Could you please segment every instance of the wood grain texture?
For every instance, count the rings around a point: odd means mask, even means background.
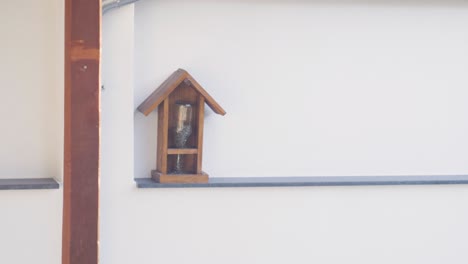
[[[202,166],[203,146],[203,139],[204,119],[204,107],[205,101],[204,97],[200,96],[198,102],[198,119],[197,124],[198,122],[198,128],[197,135],[198,133],[197,143],[198,147],[197,166],[197,173],[202,173]]]
[[[163,173],[167,173],[167,155],[168,147],[169,113],[169,101],[167,98],[163,103],[159,105],[158,116],[158,136],[157,145],[158,143],[157,152],[157,170]]]
[[[72,42],[72,44],[70,52],[71,61],[73,62],[83,60],[99,60],[100,56],[100,49],[98,48],[90,48],[85,46],[84,44],[85,44],[83,40],[76,40]]]
[[[138,110],[147,116],[150,113],[157,108],[159,104],[169,96],[172,92],[175,89],[183,82],[187,80],[190,85],[196,90],[205,98],[206,102],[214,112],[221,115],[225,115],[226,111],[216,102],[212,96],[208,94],[206,90],[186,71],[183,69],[179,69],[172,74],[143,102],[139,105]]]
[[[183,70],[179,69],[170,75],[168,79],[167,79],[138,107],[138,110],[147,116],[147,115],[157,108],[156,107],[163,102],[175,88],[187,78],[187,73]]]
[[[208,183],[209,178],[207,174],[203,172],[199,174],[167,174],[163,174],[159,172],[155,171],[152,171],[152,179],[157,182],[160,183]]]
[[[64,184],[63,217],[62,248],[62,264],[98,264],[98,256],[99,182],[100,113],[100,46],[101,24],[101,0],[65,0],[65,100],[64,155]]]
[[[200,151],[196,148],[169,148],[167,152],[168,155],[183,154],[198,154],[199,152]]]
[[[209,94],[183,69],[178,69],[156,90],[139,106],[138,110],[147,115],[158,106],[158,122],[157,153],[156,170],[152,171],[152,178],[158,182],[173,183],[206,183],[208,180],[208,175],[202,171],[203,137],[204,115],[205,102],[212,107],[214,111],[220,114],[225,114],[225,112]],[[191,105],[192,113],[191,125],[192,131],[188,138],[184,148],[176,148],[174,131],[177,124],[178,113],[176,106],[181,102]],[[177,164],[181,164],[184,175],[175,175],[170,173],[176,171]]]
[[[225,116],[226,112],[214,99],[191,75],[187,73],[188,77],[189,78],[187,78],[195,89],[199,91],[201,95],[205,98],[205,101],[212,110],[216,113]]]

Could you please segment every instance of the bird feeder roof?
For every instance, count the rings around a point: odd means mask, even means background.
[[[147,116],[154,110],[183,82],[189,82],[192,88],[196,90],[200,95],[204,97],[207,104],[214,112],[221,115],[225,115],[227,113],[225,111],[206,91],[189,73],[183,69],[178,69],[157,88],[138,108],[138,110]]]

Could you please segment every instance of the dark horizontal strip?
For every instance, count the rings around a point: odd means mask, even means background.
[[[468,184],[468,175],[442,175],[438,176],[338,176],[316,177],[248,177],[210,178],[209,183],[195,184],[160,184],[148,178],[139,178],[135,179],[138,188],[184,188],[239,187],[291,187],[314,186],[358,186],[381,185],[428,185],[451,184]]]
[[[19,179],[0,179],[0,190],[13,190],[36,189],[58,189],[60,185],[59,184],[55,179],[51,178],[39,178],[35,179],[33,178],[21,178]]]

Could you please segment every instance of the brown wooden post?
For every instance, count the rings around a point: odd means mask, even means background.
[[[159,105],[158,112],[158,128],[162,128],[162,133],[158,133],[158,138],[157,145],[158,143],[157,158],[157,168],[161,173],[167,174],[167,164],[168,140],[169,110],[169,100],[165,99],[161,105]]]
[[[204,97],[200,96],[199,95],[198,106],[198,130],[197,137],[198,135],[197,142],[197,147],[198,145],[197,152],[197,174],[201,174],[203,173],[202,168],[203,145],[204,117],[204,109],[205,101]]]
[[[99,178],[100,117],[100,46],[101,24],[101,0],[65,0],[65,131],[64,154],[64,186],[63,221],[62,264],[98,264]]]

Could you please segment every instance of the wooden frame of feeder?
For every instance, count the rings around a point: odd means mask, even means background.
[[[149,96],[137,109],[147,116],[154,110],[158,108],[157,162],[156,160],[156,169],[151,172],[152,179],[160,183],[208,183],[208,174],[202,171],[203,138],[204,116],[204,109],[205,103],[216,113],[222,115],[226,114],[225,110],[214,100],[188,72],[182,69],[178,69]],[[193,108],[193,118],[192,123],[193,131],[188,140],[188,148],[177,148],[172,145],[173,139],[170,129],[175,121],[173,108],[178,101],[182,101],[190,103]],[[187,173],[181,174],[171,174],[171,168],[174,164],[174,160],[177,154],[185,156],[184,168]]]

